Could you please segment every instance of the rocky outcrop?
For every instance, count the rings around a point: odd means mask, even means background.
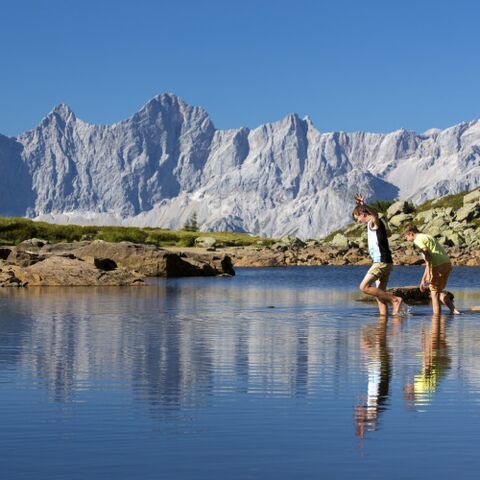
[[[73,251],[74,254],[80,257],[106,257],[112,259],[120,266],[149,277],[157,277],[211,276],[220,275],[235,275],[232,264],[228,255],[210,254],[204,254],[176,253],[150,245],[136,244],[128,242],[110,243],[99,240],[95,240]]]
[[[11,248],[6,259],[0,262],[0,286],[72,285],[137,285],[143,283],[143,277],[150,276],[172,277],[230,275],[235,274],[230,257],[224,254],[200,254],[174,253],[154,246],[134,244],[129,242],[112,243],[101,241],[55,244],[50,244],[44,240],[32,239]]]
[[[0,286],[72,286],[117,286],[142,285],[144,282],[141,276],[125,269],[104,270],[93,263],[80,258],[65,256],[52,255],[26,267],[4,263],[0,265]]]
[[[287,249],[283,251],[276,251],[269,248],[252,248],[232,247],[225,250],[232,259],[235,267],[282,267],[294,265],[300,266],[339,265],[368,265],[372,263],[366,247],[343,247],[330,244],[323,244],[315,246],[307,246],[301,249]],[[445,246],[446,251],[450,255],[453,265],[480,266],[480,250],[457,246],[451,247]],[[424,261],[419,252],[414,250],[411,245],[397,245],[392,247],[393,260],[395,265],[422,265]]]

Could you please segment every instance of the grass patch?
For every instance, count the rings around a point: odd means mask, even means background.
[[[275,241],[274,239],[258,237],[243,233],[227,232],[195,232],[180,230],[176,231],[163,229],[131,227],[107,226],[88,226],[51,224],[44,222],[35,222],[29,219],[13,217],[0,217],[0,245],[16,245],[31,238],[41,238],[51,243],[70,242],[85,240],[102,240],[112,242],[130,241],[128,242],[152,244],[160,247],[165,246],[179,246],[186,247],[194,245],[195,238],[202,236],[214,237],[219,243],[225,246],[246,246],[260,244],[266,246],[272,245]]]
[[[428,210],[436,208],[446,208],[451,207],[455,209],[461,208],[463,205],[463,199],[465,195],[470,192],[460,192],[462,193],[448,195],[427,201],[416,208],[417,213]]]

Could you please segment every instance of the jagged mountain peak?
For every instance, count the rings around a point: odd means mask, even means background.
[[[135,113],[132,117],[126,120],[127,122],[131,120],[135,122],[155,121],[159,117],[165,120],[169,119],[174,121],[191,122],[201,124],[208,124],[208,128],[214,129],[213,124],[207,112],[201,107],[191,105],[186,102],[180,97],[171,93],[163,93],[154,97],[143,105],[140,110]]]
[[[62,118],[63,119],[76,118],[75,114],[71,108],[66,104],[66,103],[62,102],[61,103],[54,107],[49,113],[46,118],[53,117],[53,116]]]
[[[175,94],[163,93],[151,99],[129,118],[110,126],[93,125],[80,121],[65,102],[55,107],[35,130],[20,136],[11,142],[0,142],[0,165],[3,169],[0,179],[0,214],[22,214],[61,222],[67,219],[81,223],[116,223],[177,228],[195,211],[204,230],[217,230],[223,226],[270,236],[291,232],[306,238],[322,235],[341,226],[350,216],[352,194],[362,191],[369,198],[424,200],[445,193],[453,193],[480,185],[480,123],[476,121],[460,124],[426,137],[401,129],[391,133],[339,132],[321,133],[314,128],[310,118],[291,113],[277,121],[251,129],[216,130],[204,108],[190,105]],[[6,193],[20,170],[23,176],[16,186],[15,196],[26,200],[21,204],[10,201]]]

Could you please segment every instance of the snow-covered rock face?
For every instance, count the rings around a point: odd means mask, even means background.
[[[454,193],[480,185],[480,122],[465,123],[443,130],[431,129],[421,135],[401,130],[388,134],[335,132],[323,134],[316,130],[308,118],[302,120],[295,113],[275,123],[263,125],[255,129],[216,130],[205,111],[187,104],[173,94],[163,94],[153,99],[129,119],[110,126],[90,125],[77,118],[65,104],[59,105],[33,130],[14,138],[0,137],[0,215],[23,215],[61,223],[116,224],[180,228],[195,211],[202,230],[236,230],[276,237],[291,233],[304,238],[321,236],[349,222],[353,193],[363,192],[369,200],[398,198],[419,201],[448,193]]]

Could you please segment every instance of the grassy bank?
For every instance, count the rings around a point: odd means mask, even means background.
[[[195,238],[202,236],[213,236],[217,241],[225,246],[246,246],[261,242],[265,245],[273,244],[273,240],[239,233],[227,232],[193,232],[180,230],[178,231],[153,228],[95,226],[59,225],[33,221],[25,218],[0,217],[0,245],[14,245],[31,238],[39,238],[47,240],[52,243],[81,241],[82,240],[93,240],[97,239],[111,242],[130,241],[136,243],[144,243],[159,246],[193,246]]]

